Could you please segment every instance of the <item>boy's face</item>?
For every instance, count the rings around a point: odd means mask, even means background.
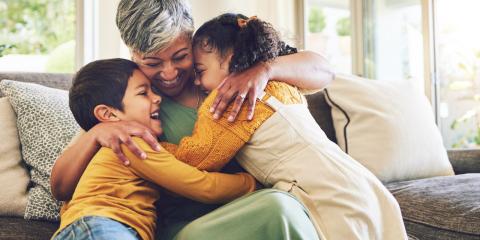
[[[204,50],[200,47],[194,47],[194,64],[196,75],[195,84],[201,84],[203,88],[209,91],[214,89],[227,77],[229,73],[228,68],[230,60],[231,55],[227,56],[222,59],[216,51],[208,52]]]
[[[144,74],[139,70],[134,70],[133,75],[129,78],[127,87],[122,101],[123,105],[123,111],[117,110],[114,111],[116,117],[123,121],[136,121],[148,127],[158,136],[162,133],[161,123],[159,117],[159,113],[161,98],[152,91],[150,82]]]

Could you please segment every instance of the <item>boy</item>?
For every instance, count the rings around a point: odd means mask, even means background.
[[[153,239],[156,219],[156,213],[154,202],[160,197],[156,184],[170,191],[195,200],[210,203],[227,202],[254,190],[255,184],[253,177],[245,173],[234,174],[207,173],[176,160],[174,156],[165,151],[155,152],[140,138],[133,139],[147,154],[147,159],[141,160],[125,147],[121,147],[131,163],[128,167],[118,163],[118,159],[110,148],[101,148],[88,165],[78,184],[72,199],[62,207],[60,228],[54,235],[54,239]],[[157,136],[162,133],[161,124],[158,117],[161,97],[152,92],[149,81],[133,62],[123,59],[110,59],[92,62],[83,67],[75,76],[69,97],[71,110],[76,120],[84,130],[88,130],[100,122],[117,121],[136,121],[150,128]]]

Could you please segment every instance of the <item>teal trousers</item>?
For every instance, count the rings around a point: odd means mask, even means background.
[[[160,227],[157,232],[160,239],[191,240],[206,240],[225,239],[234,240],[239,239],[258,240],[307,239],[318,240],[318,236],[314,227],[309,218],[308,212],[303,205],[299,202],[291,195],[285,192],[272,189],[263,189],[255,192],[238,199],[216,209],[202,216],[191,222],[186,219],[177,218],[178,222],[173,222],[165,227]],[[198,214],[202,211],[194,210],[192,214]],[[210,211],[207,206],[205,211]]]

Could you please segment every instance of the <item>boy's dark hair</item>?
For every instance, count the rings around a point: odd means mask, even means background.
[[[203,24],[195,33],[193,39],[193,47],[200,47],[204,50],[209,52],[213,51],[217,51],[222,58],[225,57],[229,50],[233,50],[233,54],[230,62],[229,69],[230,72],[239,72],[247,69],[257,63],[263,61],[263,62],[270,61],[279,56],[296,53],[297,49],[290,46],[281,40],[278,32],[274,29],[272,25],[257,18],[249,19],[245,16],[241,14],[225,13]],[[248,23],[242,27],[238,24],[238,19],[248,20]]]
[[[114,59],[98,60],[87,64],[78,71],[74,77],[72,85],[69,94],[69,105],[72,113],[77,122],[83,129],[87,131],[94,126],[100,122],[94,115],[94,109],[97,105],[104,104],[119,110],[123,110],[122,100],[127,87],[129,78],[133,75],[134,70],[139,68],[134,62],[124,59],[116,58]]]

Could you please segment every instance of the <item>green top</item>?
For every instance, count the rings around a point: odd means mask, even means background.
[[[186,136],[191,136],[195,122],[197,118],[197,113],[196,109],[190,108],[182,105],[165,96],[162,96],[162,102],[160,108],[160,118],[163,130],[163,134],[160,138],[161,141],[166,141],[174,144],[178,144],[181,139]]]

